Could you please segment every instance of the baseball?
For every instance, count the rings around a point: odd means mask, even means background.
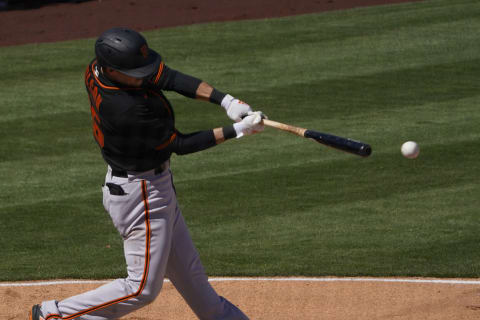
[[[413,141],[406,141],[401,147],[401,152],[403,156],[410,159],[414,159],[418,157],[420,151],[419,147],[417,143]]]

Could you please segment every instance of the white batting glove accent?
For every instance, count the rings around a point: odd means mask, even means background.
[[[252,112],[252,110],[250,106],[246,103],[237,99],[232,96],[228,94],[222,99],[221,105],[226,111],[229,118],[236,122],[240,122],[244,116],[248,115],[248,112]]]
[[[239,138],[245,135],[249,135],[254,134],[260,132],[264,130],[264,125],[262,121],[263,117],[263,112],[259,111],[254,112],[250,111],[247,116],[237,123],[233,124],[233,126],[237,135],[236,137]]]

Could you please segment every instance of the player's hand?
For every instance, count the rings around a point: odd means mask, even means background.
[[[240,122],[235,123],[233,126],[237,134],[238,139],[244,135],[249,135],[254,134],[260,132],[264,130],[264,125],[262,119],[266,118],[261,111],[254,112],[250,111],[247,116],[243,118]]]
[[[237,99],[232,96],[228,94],[222,99],[221,105],[226,111],[229,118],[236,122],[240,122],[241,121],[243,117],[248,115],[248,112],[252,112],[252,110],[250,106],[246,103]]]

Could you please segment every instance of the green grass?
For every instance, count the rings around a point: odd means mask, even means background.
[[[478,39],[480,2],[471,0],[438,0],[406,4],[375,7],[275,19],[197,25],[145,32],[151,46],[160,52],[169,66],[196,76],[264,111],[272,119],[364,141],[372,145],[374,153],[364,160],[267,127],[263,134],[232,141],[201,153],[173,158],[172,164],[181,208],[209,275],[334,275],[480,277],[479,231],[480,125],[478,76],[480,72],[480,43]],[[63,278],[111,278],[125,275],[121,240],[102,206],[100,187],[106,167],[92,136],[90,112],[83,82],[83,70],[93,57],[93,39],[0,48],[1,79],[0,84],[0,280]],[[175,107],[178,128],[185,132],[225,125],[230,122],[219,107],[168,93]],[[407,160],[400,155],[400,145],[407,140],[416,140],[422,149],[418,160]]]

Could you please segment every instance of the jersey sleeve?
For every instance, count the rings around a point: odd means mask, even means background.
[[[150,79],[148,84],[156,89],[164,90],[169,91],[173,91],[190,98],[196,98],[196,91],[202,81],[195,77],[191,76],[170,68],[162,62],[159,67],[158,72]]]

